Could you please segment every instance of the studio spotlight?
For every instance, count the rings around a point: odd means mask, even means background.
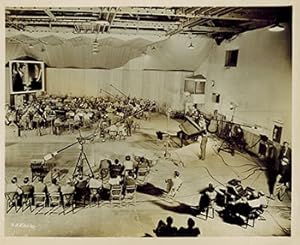
[[[275,24],[271,26],[270,26],[268,30],[272,32],[280,32],[285,30],[285,27],[281,24],[277,23]]]
[[[192,49],[191,50],[195,48],[193,45],[192,41],[188,47],[188,49]]]

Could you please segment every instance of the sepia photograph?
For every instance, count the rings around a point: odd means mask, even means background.
[[[292,124],[292,67],[293,10],[293,5],[208,5],[197,4],[167,5],[110,5],[106,4],[62,6],[8,5],[4,7],[5,77],[4,106],[4,152],[5,156],[3,188],[4,210],[4,235],[8,237],[47,237],[162,238],[193,237],[199,239],[206,237],[291,237],[291,230],[294,220],[292,204],[293,149]]]

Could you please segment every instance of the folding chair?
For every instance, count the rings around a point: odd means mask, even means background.
[[[111,208],[115,202],[115,204],[119,204],[119,206],[121,206],[122,200],[122,186],[120,185],[113,185],[112,187],[111,185],[110,196],[110,202]]]
[[[15,209],[16,214],[18,211],[17,201],[18,199],[17,200],[18,194],[15,192],[5,192],[6,206],[6,213],[10,213],[8,212],[14,207]]]
[[[46,207],[47,198],[46,193],[42,192],[36,192],[33,194],[35,210],[39,207],[41,207],[36,214],[39,214],[42,209]]]
[[[133,204],[134,206],[136,203],[136,185],[129,185],[125,187],[125,191],[124,202],[125,205]]]

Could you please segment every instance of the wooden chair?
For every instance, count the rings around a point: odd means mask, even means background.
[[[49,203],[50,211],[44,214],[50,213],[48,214],[51,214],[55,213],[55,212],[58,208],[62,206],[62,202],[61,195],[59,192],[52,192],[54,193],[49,193]]]
[[[18,202],[18,196],[17,192],[5,192],[6,206],[6,213],[10,213],[9,212],[12,208],[16,208],[15,209],[16,214],[18,211],[18,205],[17,200]]]
[[[66,210],[68,206],[72,208],[71,209],[72,213],[74,213],[75,206],[74,197],[74,193],[65,193],[63,194],[62,195],[62,202],[63,212],[64,216],[66,214]]]
[[[129,185],[125,187],[125,191],[124,202],[125,205],[133,204],[135,207],[136,201],[136,185]]]
[[[91,206],[93,199],[96,198],[97,204],[98,208],[99,207],[100,201],[100,192],[99,194],[100,189],[98,188],[90,188],[90,195],[89,202],[89,206]]]
[[[22,205],[22,212],[24,212],[28,207],[30,210],[30,212],[32,212],[33,198],[33,194],[30,192],[24,192],[22,195],[21,201]]]
[[[149,172],[149,169],[147,168],[138,168],[137,173],[137,178],[136,178],[138,183],[140,184],[144,184],[144,183]]]
[[[39,207],[41,207],[36,214],[40,213],[40,211],[46,207],[47,197],[45,192],[36,192],[33,194],[35,210]]]
[[[110,196],[110,204],[112,208],[113,204],[119,204],[119,206],[121,206],[122,200],[122,186],[120,185],[113,185],[112,187],[111,185]]]

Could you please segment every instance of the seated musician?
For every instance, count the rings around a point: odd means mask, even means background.
[[[39,128],[42,121],[42,119],[41,115],[37,112],[35,112],[33,116],[31,124],[32,124],[32,128],[37,128],[37,129]]]
[[[108,131],[111,138],[115,139],[115,138],[117,135],[118,131],[118,127],[114,124],[110,125],[112,126],[109,126]]]
[[[61,188],[56,178],[53,178],[51,181],[51,185],[47,186],[48,193],[51,195],[53,192],[53,194],[60,193],[61,189]]]
[[[121,185],[122,181],[122,179],[121,175],[113,175],[115,176],[111,176],[109,180],[109,182],[110,186],[119,185]]]
[[[133,161],[131,159],[130,155],[126,155],[128,156],[125,156],[124,167],[124,174],[125,176],[129,174],[128,173],[129,171],[134,172],[134,170],[135,166]]]
[[[99,175],[100,174],[96,174],[94,177],[90,178],[89,183],[88,181],[88,186],[90,190],[90,201],[91,201],[95,198],[97,198],[98,199],[100,195],[102,187],[102,182]]]
[[[13,198],[18,201],[16,202],[19,204],[20,204],[21,198],[21,196],[23,192],[19,185],[18,185],[17,181],[17,177],[15,176],[11,179],[11,183],[8,183],[6,186],[6,190],[4,190],[8,193],[14,193],[14,194]]]
[[[61,128],[63,125],[62,119],[59,117],[57,117],[54,121],[54,134],[56,135],[60,135],[61,133]]]
[[[75,112],[77,113],[74,115],[74,126],[80,127],[81,125],[81,117],[79,112]]]
[[[126,134],[127,136],[126,129],[124,123],[119,123],[118,126],[118,134],[120,138],[125,138]]]
[[[119,175],[121,175],[123,173],[124,167],[122,163],[117,159],[115,159],[110,166],[110,176],[114,176],[112,177]]]
[[[38,179],[39,180],[35,183],[34,184],[34,193],[47,193],[47,187],[45,183],[43,181],[43,177],[39,176]]]
[[[88,180],[87,178],[84,178],[82,174],[79,174],[75,181],[75,200],[81,200],[82,198],[86,199],[89,195]]]
[[[128,173],[126,177],[125,175],[124,181],[124,185],[125,187],[128,186],[136,185],[136,182],[134,178],[134,175],[133,171],[128,171]]]
[[[83,113],[83,126],[86,127],[86,128],[91,126],[91,124],[90,115],[87,113]]]
[[[148,163],[144,157],[142,156],[140,157],[135,157],[135,159],[137,162],[138,163],[134,165],[136,165],[136,174],[139,170],[140,169],[147,169],[149,172],[149,167]]]
[[[20,124],[20,125],[24,130],[31,129],[32,129],[32,128],[29,115],[28,113],[25,113],[21,116],[19,124]]]
[[[34,190],[34,186],[30,183],[29,178],[30,177],[25,177],[23,181],[23,185],[20,186],[20,187],[22,191],[22,195],[27,195],[27,198],[30,198],[32,201],[33,203],[33,196]]]

